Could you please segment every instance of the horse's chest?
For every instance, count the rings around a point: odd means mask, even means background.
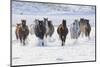
[[[23,32],[25,32],[27,30],[23,28],[22,31]]]
[[[67,32],[66,31],[66,28],[62,27],[60,31],[63,33]]]
[[[25,30],[27,29],[22,27],[20,30],[21,35],[22,34],[24,34],[28,31]]]
[[[46,32],[46,28],[43,26],[39,26],[41,27],[37,26],[37,29],[36,29],[38,33],[42,33]]]
[[[86,25],[81,25],[80,28],[81,32],[85,32]]]

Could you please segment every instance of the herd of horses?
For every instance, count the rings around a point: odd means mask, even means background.
[[[73,39],[77,39],[80,35],[81,34],[85,34],[86,37],[89,37],[90,36],[91,28],[90,24],[88,19],[80,18],[79,22],[78,20],[75,20],[71,25],[69,30],[68,31],[68,26],[66,20],[67,19],[63,19],[61,24],[59,24],[59,25],[56,31],[57,31],[58,34],[61,41],[62,41],[61,46],[64,46],[65,45],[66,37],[68,34],[70,30],[71,38]],[[48,18],[43,18],[43,20],[35,19],[34,23],[35,22],[34,28],[33,26],[32,29],[33,29],[36,36],[38,38],[42,40],[45,39],[43,38],[48,36],[51,37],[53,35],[54,31],[55,30],[54,25],[53,25],[51,20],[48,20]],[[26,20],[21,20],[21,23],[17,24],[16,27],[16,31],[15,32],[17,41],[19,39],[21,43],[23,43],[24,46],[26,44],[25,41],[27,38],[30,32],[30,30],[28,26],[27,24],[26,26]],[[44,46],[44,41],[41,42],[42,46]]]

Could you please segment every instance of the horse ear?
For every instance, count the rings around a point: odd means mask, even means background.
[[[20,20],[23,22],[26,22],[26,20],[24,19]]]

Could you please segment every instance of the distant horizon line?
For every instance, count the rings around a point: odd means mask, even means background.
[[[46,14],[42,13],[38,13],[36,14],[32,13],[34,14],[30,13],[14,13],[12,12],[13,15],[95,15],[95,13],[50,13],[52,14],[48,13]]]

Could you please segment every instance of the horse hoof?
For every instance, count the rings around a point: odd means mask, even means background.
[[[42,46],[44,46],[44,43],[42,43]]]
[[[65,44],[62,44],[63,47]]]
[[[63,43],[62,46],[64,46]]]

